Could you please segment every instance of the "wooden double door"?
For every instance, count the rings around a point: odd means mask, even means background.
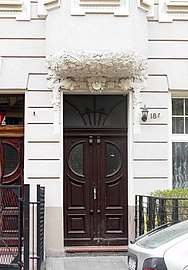
[[[127,192],[127,136],[124,129],[90,129],[85,130],[71,129],[64,129],[64,138],[64,223],[65,245],[123,245],[127,244],[128,233],[127,222],[128,207]]]

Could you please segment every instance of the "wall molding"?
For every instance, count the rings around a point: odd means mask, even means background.
[[[154,15],[154,0],[138,0],[138,8],[146,12],[147,12],[147,17],[153,17]]]
[[[1,72],[3,62],[3,58],[0,56],[0,74]]]
[[[61,0],[38,0],[38,16],[43,18],[47,18],[45,17],[47,16],[49,11],[53,10],[60,7],[61,3]]]
[[[129,14],[129,0],[84,0],[71,0],[71,15],[75,15],[82,16],[87,14],[88,13],[99,13],[97,14],[104,13],[110,13],[115,15],[116,16],[128,16]]]
[[[170,13],[188,13],[188,1],[168,1],[166,2],[167,12]]]
[[[159,21],[162,22],[171,22],[175,19],[183,19],[187,20],[188,18],[188,0],[167,0],[160,0],[159,3]]]
[[[23,7],[23,1],[18,0],[14,1],[7,1],[3,0],[5,1],[0,0],[0,10],[3,11],[22,11]]]
[[[16,20],[30,20],[30,0],[0,0],[0,16],[3,17],[9,17],[16,18]]]

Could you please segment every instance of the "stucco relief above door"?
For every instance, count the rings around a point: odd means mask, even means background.
[[[133,91],[134,122],[134,131],[138,133],[140,124],[140,106],[142,102],[140,91],[146,87],[147,71],[147,62],[145,57],[133,50],[128,51],[109,51],[87,52],[65,51],[51,55],[47,59],[47,64],[49,71],[47,78],[48,82],[48,88],[53,91],[53,95],[52,104],[54,108],[54,127],[55,133],[60,133],[59,119],[60,97],[60,90],[66,92],[75,91],[81,93],[88,93],[88,92],[101,94],[101,92],[106,93],[117,93],[126,95],[129,91]]]

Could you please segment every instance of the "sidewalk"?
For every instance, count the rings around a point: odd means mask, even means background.
[[[95,255],[97,254],[89,255],[83,255],[79,254],[79,256],[59,257],[50,257],[46,259],[46,270],[127,270],[127,257],[125,252],[125,255],[121,254],[121,255],[112,254],[110,255]]]

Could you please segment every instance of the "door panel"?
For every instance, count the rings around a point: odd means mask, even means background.
[[[64,144],[65,153],[64,166],[64,207],[65,213],[65,245],[110,245],[127,244],[127,177],[126,144],[126,137],[125,133],[116,135],[112,132],[109,136],[106,131],[94,132],[94,129],[91,134],[84,132],[71,132],[65,133]]]
[[[6,138],[0,138],[0,185],[23,185],[23,138],[10,138],[12,137]],[[17,243],[17,237],[18,223],[18,196],[14,193],[13,189],[1,189],[0,196],[0,233],[3,238],[6,239],[6,243],[10,243],[13,247]],[[15,234],[15,240],[10,240],[14,236]]]
[[[127,237],[127,180],[126,141],[126,136],[114,136],[112,137],[106,137],[101,139],[102,156],[102,160],[104,160],[104,165],[102,166],[100,187],[101,199],[101,244],[125,244]]]
[[[23,184],[23,138],[0,138],[0,155],[1,159],[0,164],[0,184],[16,184],[20,185]]]
[[[87,143],[88,145],[87,138],[78,138],[70,137],[64,139],[65,151],[66,160],[65,165],[65,179],[66,183],[64,187],[64,193],[66,204],[65,228],[65,238],[74,238],[79,239],[82,241],[90,241],[90,220],[87,218],[89,213],[89,203],[88,205],[89,197],[88,191],[89,189],[89,180],[88,182],[89,173],[87,162],[88,150]]]

